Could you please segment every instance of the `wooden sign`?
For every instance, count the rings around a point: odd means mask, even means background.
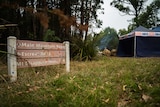
[[[20,58],[46,58],[57,57],[55,58],[60,57],[65,57],[65,51],[64,50],[58,51],[60,50],[56,51],[58,50],[19,50],[18,49],[17,54]]]
[[[62,43],[46,42],[35,41],[23,40],[17,40],[16,45],[17,60],[17,64],[18,68],[31,67],[44,66],[60,64],[65,64],[65,45]]]
[[[69,43],[70,42],[66,41],[63,43],[43,42],[37,41],[21,40],[17,40],[17,38],[13,36],[9,36],[7,39],[7,58],[8,76],[11,82],[15,82],[17,79],[17,66],[18,68],[33,67],[44,66],[61,64],[65,64],[66,66],[66,71],[69,72],[70,72],[70,50]]]
[[[35,41],[23,40],[17,40],[17,48],[18,50],[23,49],[21,50],[27,49],[25,50],[30,49],[28,50],[33,49],[46,49],[61,50],[65,50],[65,45],[62,43],[48,42]]]
[[[61,64],[65,64],[65,59],[63,58],[40,58],[30,59],[32,58],[28,59],[23,59],[25,58],[22,59],[18,58],[17,66],[20,68],[29,67],[45,66],[54,65]]]

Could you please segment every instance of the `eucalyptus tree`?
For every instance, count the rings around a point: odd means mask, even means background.
[[[98,26],[102,23],[97,19],[97,10],[101,9],[101,5],[103,2],[103,0],[1,0],[0,3],[0,8],[1,18],[4,18],[12,22],[18,23],[18,24],[20,28],[21,36],[22,34],[21,38],[30,39],[36,39],[41,40],[44,33],[47,29],[50,29],[55,31],[55,35],[59,36],[62,40],[65,40],[65,38],[70,39],[71,33],[71,26],[75,26],[75,30],[76,34],[78,29],[78,31],[80,36],[83,37],[83,36],[87,37],[88,32],[88,28],[92,26],[94,21],[97,26]],[[60,10],[59,13],[54,13],[56,9]]]
[[[138,28],[139,24],[140,26],[138,18],[139,16],[144,10],[145,5],[143,4],[145,4],[147,0],[113,0],[111,3],[112,7],[113,6],[123,13],[127,14],[125,15],[130,15],[134,16],[133,22],[135,22],[135,24]]]
[[[76,17],[77,21],[77,26],[80,33],[80,37],[83,38],[83,36],[86,40],[87,38],[88,32],[93,26],[100,27],[102,23],[103,22],[99,20],[97,16],[98,16],[98,10],[102,10],[104,9],[100,6],[103,4],[103,0],[76,0],[76,1],[72,7],[71,6],[72,11],[72,15]]]
[[[160,20],[160,15],[159,17],[160,12],[159,14],[160,10],[160,1],[158,0],[153,0],[153,2],[149,5],[147,6],[146,10],[141,13],[143,14],[140,14],[138,18],[140,25],[144,26],[148,28],[151,28],[157,26],[157,24]]]

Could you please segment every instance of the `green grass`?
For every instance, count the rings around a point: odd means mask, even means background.
[[[6,77],[6,72],[7,72],[5,68],[0,68],[0,106],[5,107],[54,107],[115,107],[155,107],[160,106],[160,62],[160,58],[128,58],[106,57],[102,57],[97,60],[93,61],[80,62],[72,61],[71,64],[71,72],[67,73],[65,71],[65,67],[62,65],[48,67],[30,68],[22,69],[18,69],[18,81],[14,83],[10,83],[4,80]]]

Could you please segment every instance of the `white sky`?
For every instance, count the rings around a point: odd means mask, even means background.
[[[98,15],[99,19],[103,21],[103,25],[102,25],[101,29],[97,29],[96,31],[98,32],[108,27],[109,27],[113,28],[117,30],[118,33],[119,29],[123,29],[124,27],[126,30],[129,24],[130,22],[131,24],[130,20],[134,17],[132,16],[126,15],[122,15],[124,14],[119,11],[119,10],[112,6],[110,6],[110,2],[114,0],[104,0],[104,4],[102,6],[104,9],[104,14],[100,14]],[[148,0],[147,4],[151,3],[153,0]]]
[[[113,0],[104,0],[104,3],[102,7],[104,8],[104,14],[100,14],[98,15],[99,19],[103,21],[102,28],[97,31],[99,31],[105,29],[106,27],[110,27],[116,29],[118,32],[119,30],[120,29],[127,28],[130,22],[127,20],[131,20],[132,18],[133,17],[126,15],[128,16],[124,15],[126,16],[122,16],[122,12],[121,14],[120,11],[114,7],[109,5],[111,4],[109,3]]]

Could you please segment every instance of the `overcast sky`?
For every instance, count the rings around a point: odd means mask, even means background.
[[[119,30],[120,29],[127,28],[129,24],[131,19],[132,19],[133,15],[132,17],[127,15],[124,16],[119,10],[112,6],[110,6],[110,2],[114,0],[104,0],[104,3],[102,7],[104,8],[104,14],[100,14],[98,15],[99,19],[101,19],[103,22],[102,28],[97,30],[98,31],[100,31],[106,28],[107,27],[115,28],[118,32]],[[148,0],[148,2],[154,1],[152,0]]]
[[[118,31],[120,29],[127,28],[127,27],[129,24],[128,20],[129,20],[133,17],[129,16],[122,16],[122,13],[119,12],[118,9],[114,8],[115,7],[110,6],[110,2],[113,0],[104,0],[104,3],[102,7],[104,8],[104,14],[100,14],[98,15],[99,19],[103,21],[103,24],[101,29],[98,30],[106,29],[104,28],[109,27],[114,28]]]

